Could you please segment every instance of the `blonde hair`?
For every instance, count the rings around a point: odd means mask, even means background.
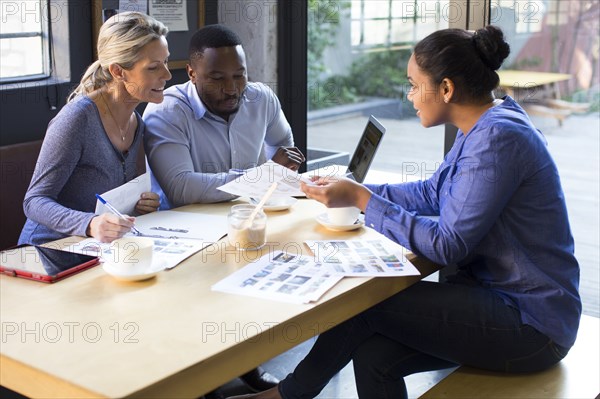
[[[77,95],[87,95],[111,82],[113,78],[108,69],[110,64],[117,64],[127,70],[131,69],[138,60],[140,50],[151,41],[159,39],[167,35],[168,29],[163,23],[145,14],[137,12],[124,12],[115,15],[108,19],[101,27],[98,38],[97,45],[98,60],[91,64],[84,74],[78,86],[68,97],[68,101],[72,101]]]

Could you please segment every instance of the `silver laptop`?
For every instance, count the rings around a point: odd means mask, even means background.
[[[380,122],[372,115],[371,115],[349,163],[346,174],[358,182],[363,183],[372,162],[386,130]]]

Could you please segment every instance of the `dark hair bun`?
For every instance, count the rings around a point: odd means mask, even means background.
[[[490,25],[476,31],[472,38],[475,48],[483,63],[493,70],[498,70],[510,53],[510,48],[504,37],[502,30],[494,26]]]

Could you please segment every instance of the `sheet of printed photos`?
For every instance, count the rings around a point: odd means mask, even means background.
[[[172,268],[181,262],[210,244],[198,240],[188,239],[164,239],[154,238],[153,253],[153,264],[164,264],[166,269]],[[89,255],[98,256],[102,259],[105,260],[112,256],[116,248],[110,243],[103,243],[92,238],[88,238],[80,242],[65,248],[67,251]]]
[[[420,273],[406,258],[402,253],[402,247],[391,242],[376,239],[374,240],[335,240],[309,241],[305,242],[315,255],[316,259],[329,267],[332,272],[346,276],[359,276],[363,277],[374,276],[383,277],[388,276],[393,277],[398,276],[419,275]]]
[[[329,269],[313,258],[299,255],[294,255],[280,251],[268,254],[249,264],[212,286],[213,291],[217,291],[296,303],[306,303],[317,300],[344,276],[332,274]]]

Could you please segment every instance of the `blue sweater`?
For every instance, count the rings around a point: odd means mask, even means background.
[[[413,251],[443,265],[458,265],[460,275],[496,292],[510,305],[520,310],[523,323],[529,324],[562,346],[569,347],[574,343],[581,313],[581,303],[578,291],[579,279],[579,266],[574,256],[574,244],[570,229],[564,196],[556,166],[547,149],[545,139],[535,128],[521,107],[508,96],[502,104],[489,109],[466,135],[459,130],[455,143],[434,175],[429,180],[395,185],[368,186],[374,192],[366,211],[366,224]],[[439,215],[438,222],[422,215]]]
[[[143,123],[140,116],[136,114],[138,125],[132,145],[126,155],[113,146],[103,127],[98,109],[93,101],[87,97],[80,97],[66,105],[49,124],[32,179],[24,200],[24,211],[27,219],[19,240],[19,244],[27,243],[37,245],[72,235],[85,236],[87,227],[94,216],[96,201],[95,194],[105,192],[121,185],[138,176],[136,161],[142,143]]]

